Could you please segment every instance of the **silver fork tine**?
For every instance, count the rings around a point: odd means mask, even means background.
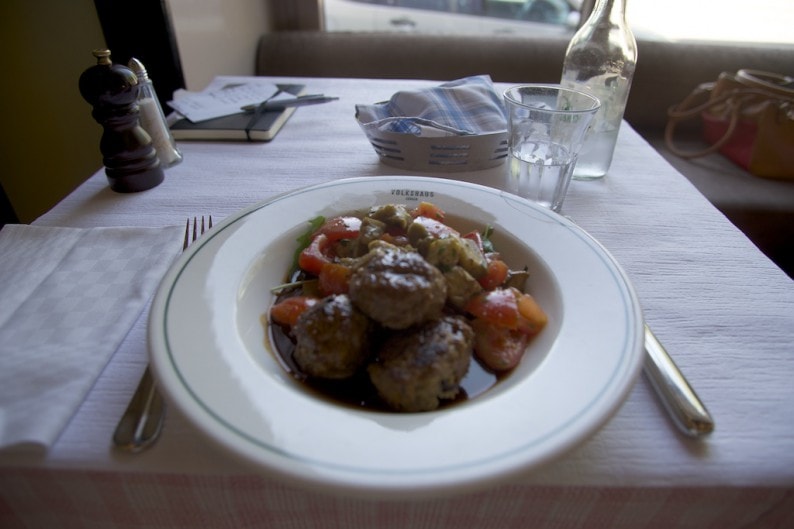
[[[148,365],[125,412],[120,419],[113,436],[113,442],[117,447],[134,453],[142,451],[152,445],[159,437],[164,420],[165,410],[165,402],[157,389],[150,369]],[[186,221],[183,251],[187,249],[191,242],[195,241],[200,236],[197,232],[198,222],[194,216],[192,226],[192,238],[190,218]],[[209,219],[208,228],[205,229],[204,217],[202,215],[200,233],[204,234],[206,230],[212,228],[212,219],[210,215]]]
[[[189,217],[186,221],[186,223],[185,234],[183,244],[183,251],[186,250],[190,243],[189,237],[190,235],[190,221]],[[195,235],[194,233],[193,240],[195,240]]]
[[[201,219],[201,224],[200,233],[203,234],[205,233],[205,220],[204,216],[202,216]],[[213,217],[209,216],[208,221],[208,226],[206,229],[208,229],[212,227],[212,218]],[[195,227],[196,219],[194,216],[194,225],[193,240],[196,240],[196,234]]]

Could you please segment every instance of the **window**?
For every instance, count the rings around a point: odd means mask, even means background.
[[[579,9],[583,0],[323,0],[325,27],[327,31],[390,31],[447,33],[522,34],[571,34],[579,21]],[[643,39],[721,41],[794,44],[794,2],[788,0],[627,0],[628,20],[636,36]]]
[[[324,0],[325,28],[329,31],[393,31],[447,33],[483,33],[487,34],[516,33],[531,31],[553,34],[570,33],[579,20],[579,5],[582,0]]]

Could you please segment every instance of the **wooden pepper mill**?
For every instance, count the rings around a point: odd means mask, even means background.
[[[97,59],[97,64],[84,71],[79,80],[79,89],[83,98],[93,106],[92,116],[104,129],[100,144],[105,170],[111,189],[118,192],[137,192],[152,188],[160,184],[165,178],[151,138],[139,124],[138,93],[138,79],[130,69],[122,65],[114,65],[110,59],[110,50],[93,50],[93,54]]]

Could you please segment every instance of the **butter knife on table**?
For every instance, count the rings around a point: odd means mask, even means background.
[[[692,437],[700,437],[711,433],[714,428],[714,421],[707,409],[663,346],[646,324],[645,329],[645,346],[646,354],[643,367],[644,371],[661,402],[675,424],[685,435]]]

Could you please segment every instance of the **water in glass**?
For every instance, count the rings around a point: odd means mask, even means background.
[[[539,203],[555,211],[559,212],[567,190],[576,158],[563,146],[555,143],[542,141],[525,141],[512,147],[510,153],[508,187],[510,192]]]

